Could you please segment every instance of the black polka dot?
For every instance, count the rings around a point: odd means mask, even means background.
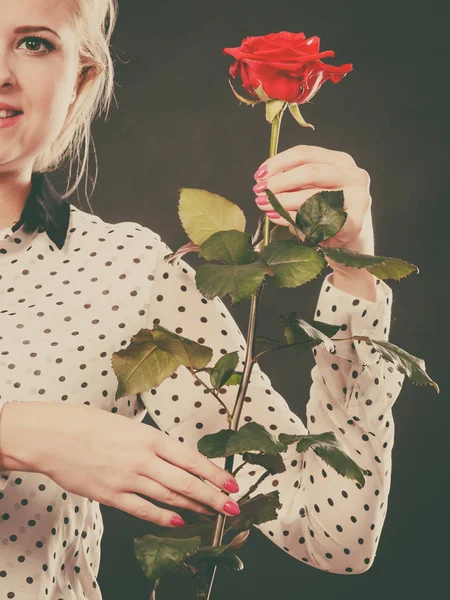
[[[223,404],[211,395],[209,374],[205,369],[195,379],[186,367],[172,370],[163,382],[153,383],[148,391],[116,398],[117,384],[111,354],[126,349],[141,328],[152,344],[164,329],[212,349],[215,359],[239,350],[238,370],[243,371],[246,346],[232,315],[218,297],[207,299],[196,289],[195,272],[183,259],[163,260],[171,252],[158,235],[138,223],[108,223],[71,205],[68,227],[63,217],[64,202],[48,202],[52,191],[48,187],[34,213],[39,227],[30,232],[21,226],[0,240],[0,288],[2,324],[0,346],[11,401],[40,399],[59,403],[91,406],[141,422],[147,410],[162,434],[194,449],[202,437],[227,425],[226,414],[237,387],[224,385],[215,393]],[[341,481],[351,492],[323,484],[335,481],[335,472],[318,455],[303,453],[286,461],[287,474],[268,478],[268,487],[278,490],[281,504],[289,507],[292,499],[310,499],[305,506],[293,505],[303,526],[300,536],[282,520],[274,522],[267,536],[283,550],[305,563],[321,560],[330,571],[334,565],[351,573],[368,553],[367,531],[385,502],[378,480],[379,472],[389,473],[381,464],[393,442],[381,439],[377,457],[366,442],[380,432],[373,424],[382,421],[390,394],[376,377],[364,377],[366,367],[333,349],[330,353],[314,348],[317,375],[308,411],[308,423],[314,431],[332,431],[351,443],[356,434],[355,454],[368,450],[364,470],[380,488],[361,499],[359,482]],[[0,516],[9,533],[4,535],[0,576],[5,597],[20,599],[25,587],[34,598],[38,588],[45,597],[88,596],[99,586],[93,574],[100,557],[103,526],[98,502],[58,488],[39,474],[0,472]],[[306,428],[271,385],[266,374],[254,369],[243,409],[242,424],[265,421],[265,427],[276,437],[278,432],[303,433]],[[334,314],[342,332],[349,331],[351,319],[367,316],[359,299],[350,299],[352,306],[331,286],[326,284],[315,316],[327,322],[326,315]],[[56,591],[58,577],[70,580],[71,572],[82,587]],[[370,308],[367,326],[386,322],[377,304]],[[343,558],[357,543],[367,550],[342,565]],[[252,465],[246,473],[253,483],[260,477],[260,467]],[[315,543],[314,536],[322,545],[310,561],[305,555]],[[349,393],[359,404],[349,413],[344,398]],[[350,414],[363,409],[364,429],[357,425],[359,418]],[[315,513],[331,533],[316,527]],[[381,367],[366,366],[371,376]]]

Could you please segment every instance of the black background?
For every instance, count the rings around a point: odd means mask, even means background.
[[[334,50],[337,57],[323,60],[332,64],[352,63],[355,69],[338,84],[327,81],[312,102],[301,107],[304,118],[315,125],[315,131],[298,126],[286,110],[280,134],[279,152],[301,143],[347,152],[371,175],[376,254],[399,257],[418,265],[421,272],[399,282],[388,280],[395,294],[390,341],[426,360],[428,372],[441,388],[440,396],[430,387],[416,387],[407,379],[393,410],[396,429],[389,508],[374,564],[365,574],[345,576],[324,572],[293,559],[256,530],[240,553],[246,567],[241,574],[218,571],[212,600],[295,598],[326,594],[338,598],[418,598],[442,588],[449,556],[448,455],[448,390],[446,382],[449,288],[447,270],[448,256],[449,181],[448,168],[448,38],[443,0],[433,3],[345,1],[245,0],[238,2],[121,0],[118,24],[112,40],[116,67],[116,99],[107,122],[98,119],[92,126],[100,170],[91,206],[107,222],[134,221],[157,231],[174,250],[188,241],[177,216],[178,188],[197,187],[218,193],[241,205],[247,216],[247,230],[254,232],[260,211],[253,202],[254,171],[269,155],[270,125],[265,121],[263,104],[250,108],[238,103],[228,85],[228,69],[233,60],[221,53],[222,48],[239,46],[243,38],[287,30],[321,37],[321,50]],[[154,531],[153,525],[110,507],[101,506],[105,524],[99,582],[105,600],[149,600],[148,583],[132,553],[133,538]],[[273,353],[260,363],[275,387],[304,421],[313,354]],[[258,319],[266,334],[278,336],[277,314],[295,310],[306,319],[312,318],[322,279],[295,290],[265,290]],[[157,600],[194,599],[194,586],[189,579],[180,580],[162,580]],[[242,331],[246,332],[249,302],[231,308]],[[196,256],[190,254],[186,260],[196,268]]]

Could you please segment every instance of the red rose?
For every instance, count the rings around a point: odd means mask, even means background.
[[[326,57],[335,57],[334,51],[319,52],[320,38],[314,36],[307,39],[303,33],[294,33],[283,31],[257,37],[246,37],[239,48],[224,48],[222,53],[232,55],[237,60],[230,68],[229,73],[234,79],[238,73],[241,78],[243,87],[254,97],[258,98],[254,90],[262,84],[263,90],[272,99],[277,99],[298,104],[305,103],[311,99],[328,78],[336,84],[353,68],[352,64],[337,66],[322,63],[320,59]]]

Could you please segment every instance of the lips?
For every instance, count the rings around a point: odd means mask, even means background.
[[[9,110],[14,111],[20,113],[22,113],[23,112],[19,109],[13,106],[3,103],[0,102],[0,110]]]

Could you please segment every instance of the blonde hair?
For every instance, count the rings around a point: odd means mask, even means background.
[[[105,111],[107,117],[114,92],[114,65],[110,52],[110,41],[118,17],[118,0],[64,0],[71,10],[72,24],[75,30],[78,42],[79,70],[79,82],[76,100],[70,107],[64,126],[57,139],[37,157],[32,171],[46,172],[55,170],[69,159],[69,180],[64,199],[75,191],[88,167],[91,136],[91,124],[97,115],[101,116]],[[75,184],[69,189],[71,176],[74,163],[79,163]],[[96,186],[97,169],[93,185]]]

